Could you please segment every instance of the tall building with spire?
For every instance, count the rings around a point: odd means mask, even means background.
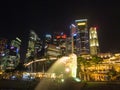
[[[89,35],[90,47],[90,54],[93,55],[97,55],[99,51],[99,47],[98,38],[97,31],[96,27],[91,27],[89,31]]]
[[[89,48],[89,35],[87,21],[89,20],[85,19],[81,19],[79,20],[75,20],[76,28],[77,32],[76,39],[76,45],[75,43],[76,49],[76,54],[78,55],[89,54],[90,49]]]

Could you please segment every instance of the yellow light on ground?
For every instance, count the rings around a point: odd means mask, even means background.
[[[86,23],[84,22],[76,24],[79,26],[84,25],[86,25]]]

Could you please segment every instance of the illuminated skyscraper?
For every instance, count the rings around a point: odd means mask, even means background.
[[[65,55],[66,53],[66,42],[65,44],[66,40],[66,36],[67,38],[66,34],[65,34],[62,32],[56,32],[51,35],[50,34],[48,35],[47,33],[45,41],[47,45],[46,48],[45,52],[46,50],[46,55],[54,57],[58,57],[62,55]]]
[[[97,55],[99,51],[99,47],[98,38],[96,27],[91,27],[89,31],[89,35],[90,43],[90,54],[93,55]]]
[[[29,59],[27,60],[31,59],[31,60],[35,58],[39,58],[37,57],[42,48],[42,44],[41,40],[36,33],[32,30],[31,29],[29,36],[28,46],[26,55],[26,59]]]
[[[33,57],[34,57],[35,48],[33,47],[35,47],[35,43],[37,36],[35,32],[31,30],[29,36],[28,46],[26,56],[26,58]]]
[[[89,54],[89,35],[87,25],[87,19],[82,19],[78,20],[75,20],[77,30],[76,41],[76,45],[75,43],[76,49],[77,56],[78,55],[85,54]]]
[[[52,35],[50,34],[46,34],[45,37],[45,43],[50,44],[52,43]]]
[[[16,38],[16,39],[11,41],[10,50],[9,55],[14,56],[19,55],[20,51],[21,40],[17,37]]]

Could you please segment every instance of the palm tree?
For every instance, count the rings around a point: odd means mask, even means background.
[[[116,80],[118,78],[116,77],[120,75],[120,74],[117,74],[117,72],[113,66],[112,67],[109,71],[108,73],[107,73],[110,78],[110,80]]]
[[[97,66],[100,67],[100,63],[102,62],[102,59],[96,55],[94,55],[93,57],[92,55],[91,63],[95,65],[96,68]]]
[[[93,57],[92,55],[91,64],[94,65],[95,68],[93,69],[96,70],[91,72],[95,73],[100,74],[99,72],[100,68],[100,64],[101,64],[103,59],[99,57],[96,55],[94,55]]]
[[[24,65],[24,64],[20,62],[15,69],[15,71],[27,71],[27,69]]]
[[[98,63],[102,62],[102,59],[96,55],[95,55],[93,56],[92,57],[92,63],[96,64],[100,64]]]
[[[78,66],[77,71],[78,75],[77,73],[78,76],[79,74],[81,79],[86,81],[87,79],[87,71],[86,71],[88,66],[90,65],[90,62],[86,59],[80,56],[77,58],[77,64]]]

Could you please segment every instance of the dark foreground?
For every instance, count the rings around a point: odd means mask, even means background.
[[[48,90],[120,90],[120,82],[78,82],[80,83],[68,80],[66,82],[62,83],[58,83],[54,82],[56,83],[52,82],[51,84],[45,86],[48,87]],[[15,80],[0,80],[0,90],[35,90],[36,85],[37,86],[40,81],[31,81]]]
[[[34,89],[38,83],[38,81],[30,81],[16,80],[0,80],[0,90],[34,90]]]

